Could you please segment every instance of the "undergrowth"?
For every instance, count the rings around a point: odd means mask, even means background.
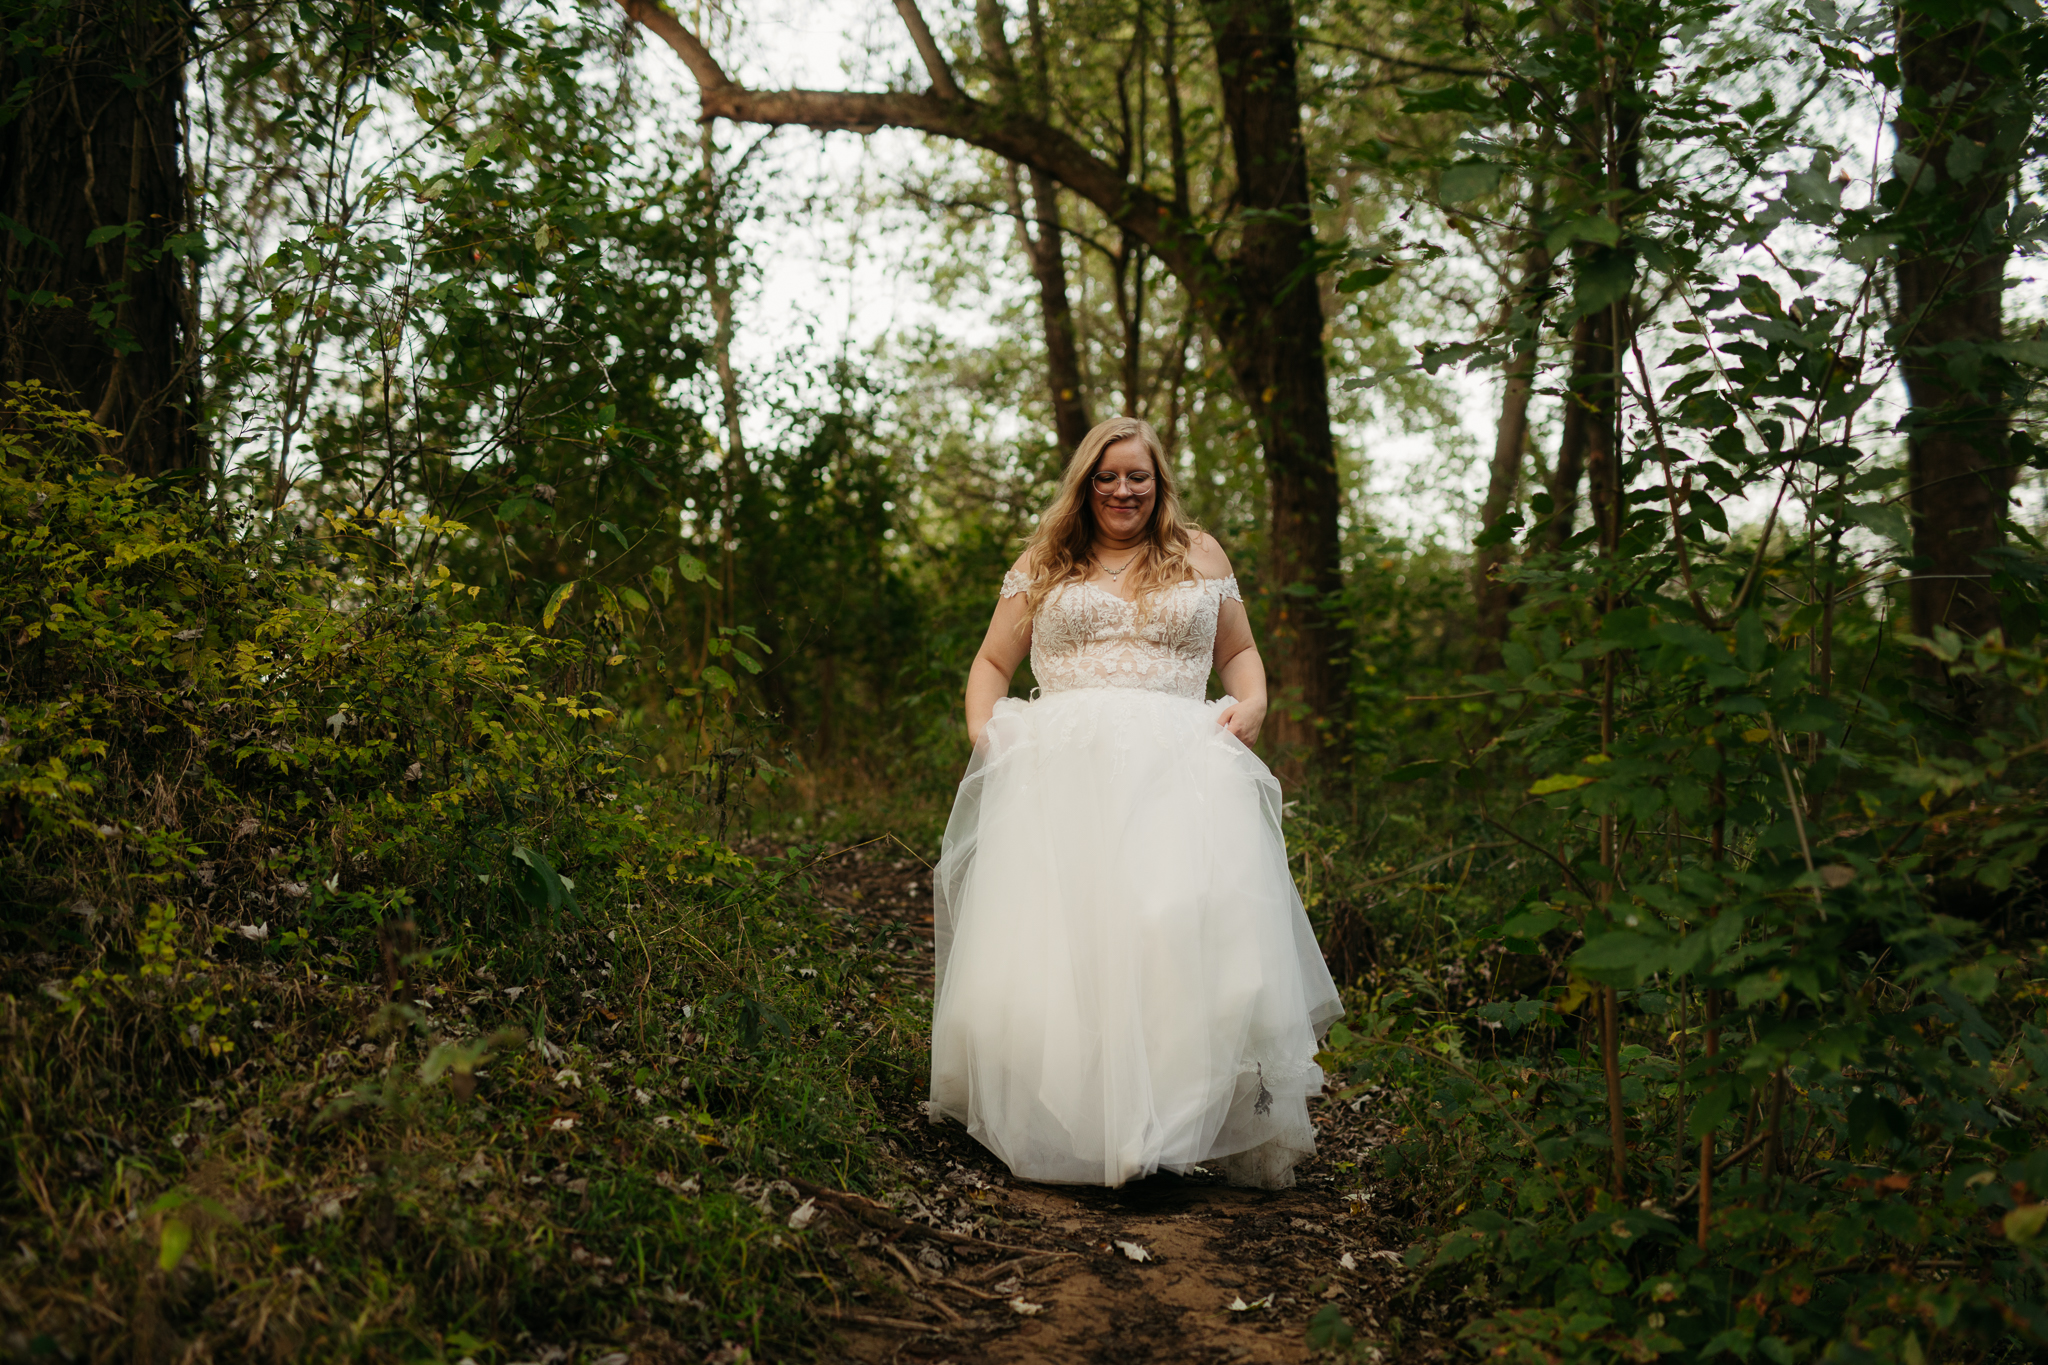
[[[770,1196],[784,1175],[857,1189],[875,1161],[876,1097],[909,1084],[912,1041],[870,959],[824,937],[802,854],[749,860],[714,836],[724,819],[686,780],[643,777],[639,739],[604,690],[604,662],[577,643],[470,614],[473,592],[434,568],[436,548],[463,527],[397,515],[280,529],[232,524],[203,503],[97,467],[94,428],[29,388],[8,394],[0,441],[0,932],[5,1065],[0,1067],[0,1348],[13,1358],[459,1360],[789,1358],[810,1342],[797,1285],[813,1253]]]

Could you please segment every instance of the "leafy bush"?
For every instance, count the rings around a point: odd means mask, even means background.
[[[6,821],[0,1103],[8,1114],[0,1220],[13,1253],[0,1304],[10,1352],[129,1350],[138,1360],[232,1352],[260,1358],[458,1358],[530,1343],[622,1342],[654,1353],[795,1341],[804,1329],[794,1280],[814,1254],[771,1205],[767,1183],[784,1175],[857,1183],[869,1160],[874,1091],[906,1075],[898,1029],[871,1047],[887,1016],[860,953],[827,947],[801,861],[755,863],[702,829],[720,819],[676,781],[644,778],[619,709],[594,689],[602,665],[572,642],[470,616],[467,587],[426,566],[433,543],[462,529],[429,519],[338,520],[279,537],[234,526],[191,498],[96,466],[92,425],[30,388],[7,392],[0,432],[0,800]],[[75,1292],[83,1282],[122,1307],[110,1323]]]

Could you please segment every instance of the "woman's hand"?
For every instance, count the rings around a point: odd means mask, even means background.
[[[1261,728],[1266,711],[1266,702],[1262,699],[1247,701],[1237,701],[1221,710],[1218,716],[1218,724],[1226,729],[1248,747],[1255,743]]]

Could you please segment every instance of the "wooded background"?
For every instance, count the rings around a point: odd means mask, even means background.
[[[863,9],[869,78],[812,90],[734,74],[775,70],[773,29],[740,11],[415,0],[9,0],[0,156],[6,535],[0,807],[22,1033],[102,1050],[13,1074],[23,1111],[70,1103],[136,1038],[178,1063],[94,1102],[133,1117],[216,1079],[285,968],[382,993],[378,1027],[465,1079],[498,1033],[435,1031],[418,990],[486,970],[568,1002],[655,919],[693,934],[635,1018],[739,1077],[814,1017],[820,1051],[728,1107],[734,1127],[856,1180],[865,1138],[811,1128],[812,1067],[854,1047],[853,1014],[807,1005],[767,965],[798,917],[779,862],[793,841],[890,835],[929,849],[966,752],[958,696],[1002,573],[1089,422],[1120,411],[1160,428],[1198,516],[1230,549],[1274,676],[1267,756],[1286,778],[1303,897],[1354,1008],[1324,1058],[1345,1103],[1376,1095],[1409,1121],[1383,1172],[1411,1189],[1415,1273],[1467,1305],[1473,1347],[1521,1358],[2018,1359],[2048,1334],[2037,1242],[2048,1222],[2043,1115],[2041,500],[2043,94],[2048,31],[2024,4],[1428,3],[1131,0]],[[887,269],[981,324],[818,356],[769,308],[755,244],[777,231],[767,149],[810,134],[900,140],[870,206],[816,198],[809,215],[917,214],[937,249]],[[1430,450],[1410,484],[1443,525],[1388,515],[1365,491],[1393,434]],[[411,1120],[393,1051],[366,1123],[398,1152]],[[10,1209],[61,1255],[66,1214],[21,1183]],[[772,1272],[717,1300],[761,1344]],[[148,1234],[162,1241],[199,1184],[158,1181]],[[23,1319],[75,1334],[56,1271]],[[23,1125],[15,1171],[53,1171],[55,1140]],[[249,1321],[187,1286],[187,1323]],[[135,1194],[120,1174],[75,1198],[102,1213]],[[900,1055],[914,1069],[918,1004],[902,1002]],[[546,1003],[521,1024],[550,1064]],[[1372,1346],[1326,1316],[1320,1346]]]

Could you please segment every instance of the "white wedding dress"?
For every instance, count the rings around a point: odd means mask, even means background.
[[[1263,762],[1216,721],[1223,702],[1204,702],[1221,602],[1239,597],[1234,578],[1187,581],[1154,597],[1149,614],[1096,584],[1070,584],[1049,594],[1033,618],[1031,660],[1042,696],[999,701],[959,789],[934,883],[936,967],[931,1086],[932,1109],[958,1121],[1023,1179],[1116,1186],[1152,1173],[1210,1166],[1240,1185],[1283,1188],[1315,1146],[1306,1100],[1322,1088],[1317,1039],[1342,1010],[1290,876],[1281,827],[1281,789]],[[1025,590],[1021,574],[1005,577],[1004,597]]]

